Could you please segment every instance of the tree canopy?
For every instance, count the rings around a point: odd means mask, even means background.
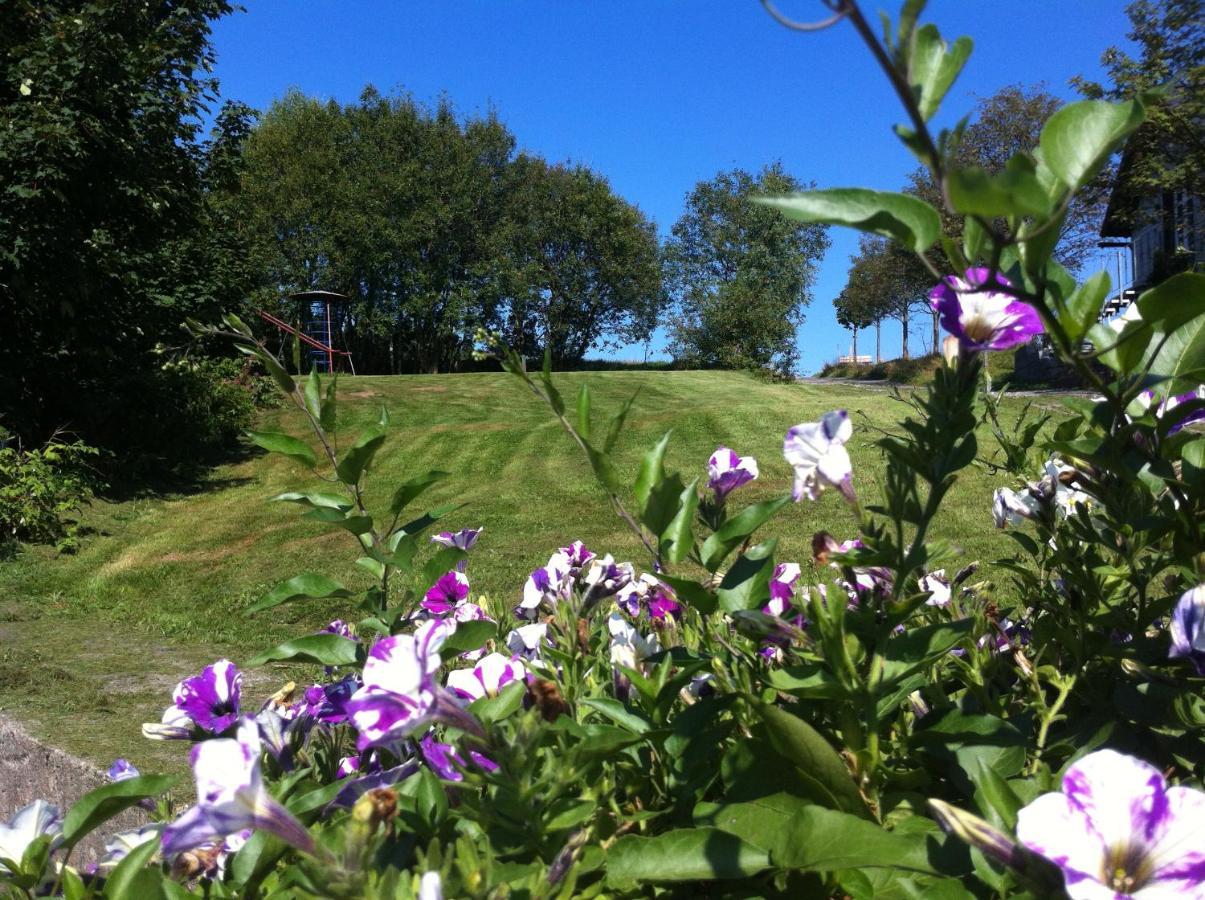
[[[785,373],[793,370],[797,358],[796,331],[803,320],[803,310],[809,302],[818,264],[829,245],[826,226],[791,222],[774,210],[751,202],[756,196],[789,194],[804,189],[804,185],[774,162],[755,175],[741,168],[718,173],[712,180],[699,182],[687,198],[685,211],[675,224],[662,252],[665,283],[675,309],[671,327],[671,349],[675,357],[701,367],[772,368]]]

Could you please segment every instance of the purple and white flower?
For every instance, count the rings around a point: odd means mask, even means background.
[[[1169,630],[1171,641],[1168,658],[1184,658],[1190,661],[1199,675],[1205,675],[1205,583],[1185,592],[1180,598],[1172,612]]]
[[[1074,900],[1120,900],[1131,897],[1149,900],[1205,898],[1205,792],[1182,786],[1168,786],[1159,770],[1145,762],[1107,749],[1086,755],[1069,768],[1063,778],[1061,792],[1045,794],[1021,810],[1017,819],[1017,838],[1023,846],[1055,863],[1062,871],[1067,895]]]
[[[950,604],[952,595],[951,586],[943,568],[925,575],[919,579],[920,590],[930,595],[926,601],[927,606],[945,607]]]
[[[261,745],[258,726],[253,718],[245,717],[238,722],[236,737],[205,741],[192,747],[191,761],[196,781],[197,803],[164,829],[162,836],[163,854],[168,856],[199,847],[216,839],[232,835],[249,828],[267,831],[304,852],[313,852],[314,844],[306,828],[274,798],[269,794],[263,782],[260,767]]]
[[[1150,390],[1143,391],[1137,398],[1138,404],[1144,409],[1155,408],[1155,416],[1160,419],[1179,406],[1192,401],[1205,400],[1205,384],[1191,391],[1169,397],[1157,403],[1157,396],[1154,391]],[[1205,420],[1205,406],[1189,412],[1184,418],[1174,424],[1167,432],[1169,436],[1177,432],[1189,424]]]
[[[592,560],[580,578],[584,595],[590,603],[595,603],[602,599],[613,595],[633,580],[634,568],[630,562],[616,563],[611,555],[607,554],[603,557]]]
[[[98,863],[99,868],[108,868],[116,865],[132,851],[138,847],[152,840],[160,840],[163,827],[162,823],[150,823],[135,829],[114,834],[107,838],[105,842],[105,853]]]
[[[164,712],[159,723],[143,723],[142,728],[143,737],[152,740],[188,740],[192,738],[197,729],[195,724],[189,716],[177,706],[173,705],[167,708]]]
[[[0,860],[7,859],[19,864],[28,848],[37,838],[48,834],[52,839],[52,847],[57,845],[61,840],[63,818],[58,807],[39,798],[21,809],[6,823],[0,821]],[[4,863],[0,861],[0,874],[9,872]]]
[[[573,541],[569,546],[560,548],[554,558],[558,555],[562,558],[572,576],[576,577],[583,568],[597,556],[587,548],[581,540]]]
[[[359,733],[358,748],[362,751],[371,747],[398,742],[436,720],[452,721],[457,727],[476,732],[481,729],[474,719],[460,710],[454,697],[436,682],[435,677],[441,664],[439,648],[455,629],[455,623],[447,620],[430,620],[419,625],[414,634],[389,636],[377,641],[370,650],[362,674],[362,687],[346,702],[348,715]]]
[[[965,277],[948,276],[929,293],[931,307],[938,313],[942,327],[958,339],[963,349],[974,351],[1007,349],[1024,343],[1044,330],[1035,308],[997,289],[997,286],[1011,286],[1010,282],[997,272],[993,283],[991,270],[975,266],[965,271]]]
[[[467,577],[460,571],[452,570],[439,577],[426,593],[420,606],[434,615],[443,616],[453,612],[459,604],[468,598],[470,587]]]
[[[339,681],[324,685],[314,684],[305,691],[297,712],[323,724],[330,725],[340,724],[347,721],[347,703],[360,686],[356,676],[349,676]]]
[[[503,687],[512,682],[522,680],[527,672],[521,661],[515,658],[509,658],[500,653],[494,652],[482,658],[473,669],[460,669],[452,671],[447,677],[447,687],[459,697],[470,702],[485,697],[495,697]]]
[[[337,619],[332,621],[322,629],[319,633],[329,633],[353,640],[359,640],[353,631],[351,625],[340,619]]]
[[[1034,519],[1040,515],[1042,508],[1041,500],[1031,491],[1018,492],[1008,488],[997,488],[993,495],[993,517],[996,528],[1002,529],[1011,526],[1016,527],[1026,520]]]
[[[460,769],[468,767],[464,759],[452,744],[439,742],[432,733],[427,733],[419,743],[419,750],[425,763],[442,779],[457,782],[462,781],[464,777]],[[475,751],[469,751],[470,760],[481,769],[491,772],[496,771],[499,767],[494,761]]]
[[[611,636],[610,655],[612,664],[638,670],[645,659],[660,652],[660,643],[656,634],[651,632],[647,637],[642,637],[637,629],[619,613],[612,613],[608,619],[608,628]]]
[[[852,435],[852,425],[846,410],[836,410],[825,414],[819,422],[799,424],[789,429],[784,440],[783,456],[795,471],[792,495],[795,503],[806,497],[811,500],[817,500],[826,486],[835,487],[849,502],[854,500],[852,481],[852,464],[845,445]]]
[[[117,758],[107,771],[106,775],[109,780],[114,783],[131,779],[139,776],[140,772],[135,766],[123,758]]]
[[[460,549],[466,552],[472,548],[484,530],[484,526],[477,528],[466,528],[456,532],[443,531],[433,536],[431,542],[439,544],[444,547]]]
[[[554,554],[549,564],[532,572],[525,583],[519,609],[527,613],[533,613],[545,602],[555,608],[558,603],[567,597],[572,587],[572,581],[569,575],[567,561]]]
[[[198,675],[185,679],[178,684],[173,693],[173,699],[176,707],[202,730],[214,734],[222,734],[238,721],[242,679],[242,675],[230,660],[222,659],[207,667]]]
[[[642,573],[639,577],[624,587],[616,596],[616,604],[633,618],[637,618],[646,613],[652,620],[663,621],[670,618],[677,620],[681,618],[682,606],[671,589],[652,574]]]
[[[786,615],[795,598],[797,584],[801,577],[801,567],[796,563],[781,563],[776,565],[774,572],[769,582],[770,602],[763,607],[763,612],[780,618]]]
[[[722,502],[731,491],[759,477],[757,461],[752,457],[740,457],[731,449],[721,446],[711,456],[708,463],[708,486],[714,491],[717,500]]]
[[[544,623],[534,623],[514,629],[508,633],[506,640],[506,646],[512,655],[524,658],[530,661],[541,659],[541,649],[549,643],[547,636],[548,625]]]

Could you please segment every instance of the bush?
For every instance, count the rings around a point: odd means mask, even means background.
[[[17,446],[0,446],[0,546],[10,553],[16,542],[53,543],[62,552],[70,552],[76,548],[78,525],[71,517],[91,496],[98,483],[90,464],[99,454],[98,450],[80,441],[65,441],[55,439],[36,450],[25,450]]]

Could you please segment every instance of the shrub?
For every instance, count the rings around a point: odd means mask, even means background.
[[[91,466],[99,454],[98,450],[80,441],[54,439],[38,449],[25,450],[11,443],[0,446],[0,547],[6,544],[8,553],[16,542],[53,543],[62,552],[70,552],[76,548],[78,525],[71,517],[91,496],[99,482]],[[0,444],[5,439],[0,429]]]

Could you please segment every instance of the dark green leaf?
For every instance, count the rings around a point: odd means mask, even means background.
[[[273,649],[260,654],[248,661],[248,666],[258,666],[274,661],[284,661],[309,662],[329,666],[350,665],[356,662],[359,645],[356,641],[335,634],[321,633],[300,637],[284,643]]]
[[[908,57],[908,81],[917,100],[917,107],[926,122],[936,113],[943,99],[967,61],[973,46],[970,38],[964,36],[957,39],[949,51],[935,25],[927,24],[913,32],[913,41]]]
[[[661,535],[662,554],[669,563],[678,563],[686,559],[693,548],[693,524],[699,501],[697,490],[698,478],[694,478],[683,490],[679,496],[678,510]]]
[[[70,848],[99,825],[145,798],[156,796],[168,790],[176,781],[175,777],[156,775],[143,775],[99,787],[87,793],[70,808],[63,822],[63,847]]]
[[[1112,288],[1108,271],[1102,270],[1089,278],[1065,300],[1065,313],[1061,318],[1064,327],[1073,341],[1078,341],[1098,319],[1105,299]]]
[[[470,713],[483,723],[487,724],[499,721],[507,717],[519,709],[526,692],[526,684],[522,681],[514,681],[504,686],[495,697],[482,697],[472,702],[467,708]]]
[[[393,496],[390,506],[390,511],[392,515],[396,516],[411,502],[435,484],[449,477],[449,473],[438,470],[432,470],[407,481],[397,488]]]
[[[635,734],[643,734],[650,730],[652,723],[635,712],[628,710],[626,706],[618,701],[610,698],[585,698],[580,701],[581,705],[594,709],[628,731]]]
[[[303,399],[306,410],[313,419],[320,420],[321,416],[321,392],[320,377],[316,367],[311,369],[309,375],[305,381],[303,393]]]
[[[934,244],[941,232],[941,222],[937,211],[923,201],[909,195],[856,188],[844,188],[807,192],[784,197],[757,198],[759,202],[779,208],[788,218],[798,221],[845,225],[891,238],[917,253],[922,253]]]
[[[488,641],[497,637],[497,623],[486,620],[472,620],[458,623],[454,632],[445,640],[440,650],[442,658],[449,659],[456,654],[474,651],[480,648]]]
[[[104,889],[104,897],[114,900],[145,900],[162,896],[162,891],[157,887],[164,879],[158,867],[148,868],[155,855],[159,853],[161,846],[159,841],[152,839],[137,846],[122,859],[105,880]]]
[[[317,465],[317,459],[313,450],[306,444],[298,439],[282,433],[247,431],[248,437],[257,445],[268,451],[281,454],[298,461],[312,469]]]
[[[672,432],[668,430],[654,447],[644,454],[633,491],[637,506],[637,510],[643,522],[652,491],[663,479],[665,475],[663,464],[666,451]],[[660,533],[660,529],[654,528],[655,532]]]
[[[751,548],[738,558],[725,575],[717,591],[717,596],[720,607],[729,612],[759,608],[769,601],[769,583],[774,571],[773,555],[777,545],[777,537]]]
[[[276,587],[257,602],[247,609],[248,613],[256,612],[298,599],[311,598],[319,599],[352,597],[352,593],[337,582],[323,575],[306,573],[294,577]]]
[[[585,441],[589,442],[591,428],[590,409],[591,405],[589,388],[587,383],[583,382],[580,386],[577,399],[577,429],[579,434]]]
[[[758,708],[771,743],[777,752],[792,762],[799,774],[813,781],[822,791],[826,806],[856,815],[869,818],[869,814],[847,767],[828,741],[810,725],[798,717],[771,704],[760,704]]]
[[[607,856],[607,884],[618,889],[630,888],[642,882],[704,882],[709,880],[743,878],[753,875],[769,866],[768,854],[727,833],[713,828],[675,829],[654,837],[622,836],[611,848]]]
[[[908,629],[904,634],[892,637],[886,644],[884,663],[879,688],[880,694],[889,691],[892,686],[950,651],[972,631],[975,622],[971,618],[952,622],[932,624]]]
[[[719,607],[716,595],[701,584],[691,579],[659,573],[656,578],[672,588],[677,597],[704,615],[712,614]]]
[[[1023,156],[1016,156],[1025,163],[1014,163],[1010,160],[1009,167],[997,175],[991,175],[977,165],[951,171],[947,178],[948,192],[955,209],[964,214],[981,216],[989,218],[1032,215],[1043,216],[1050,212],[1050,199],[1034,174],[1032,162]]]
[[[727,555],[791,500],[789,494],[774,500],[766,501],[749,506],[726,522],[704,542],[701,553],[705,567],[713,572],[721,566]]]
[[[625,402],[618,413],[613,417],[609,425],[604,445],[604,451],[610,454],[622,431],[623,426],[633,404],[640,392],[638,388]]]
[[[353,504],[346,496],[338,494],[318,492],[286,492],[273,497],[273,501],[289,502],[308,505],[313,508],[322,508],[333,509],[345,512],[353,508]]]
[[[369,466],[373,458],[384,442],[386,433],[382,430],[374,429],[362,435],[350,449],[336,468],[336,474],[343,483],[349,485],[357,484],[361,476]]]

